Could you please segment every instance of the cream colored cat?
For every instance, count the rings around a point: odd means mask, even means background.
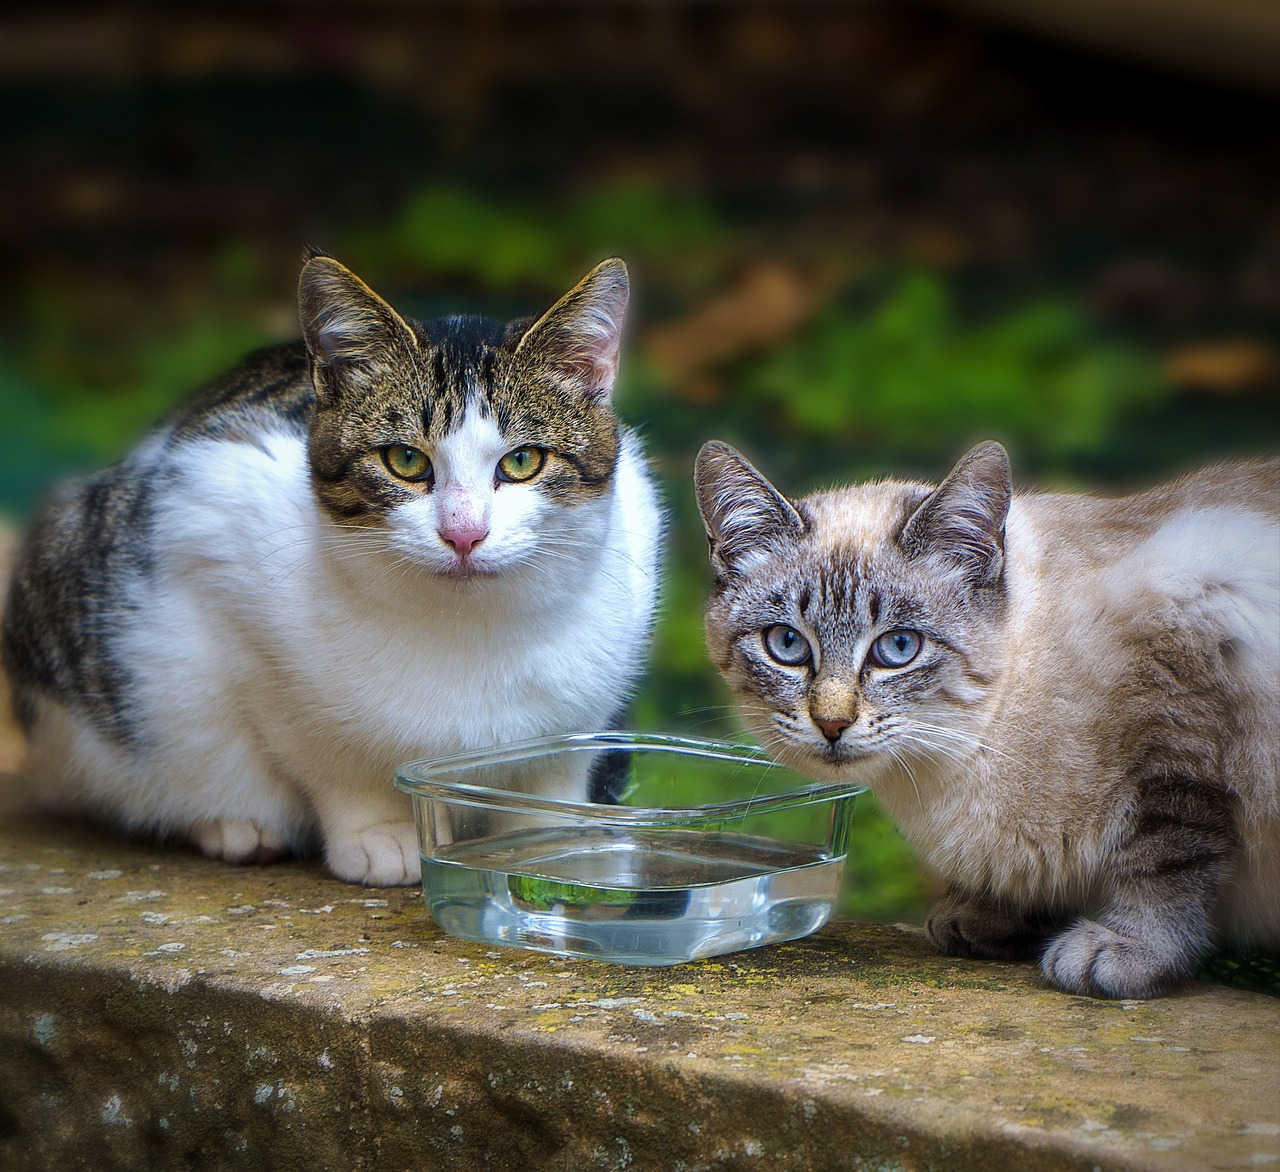
[[[1193,973],[1202,954],[1216,943],[1275,948],[1280,936],[1280,460],[1218,467],[1128,499],[1012,493],[1007,455],[993,442],[972,449],[939,488],[891,481],[850,487],[789,501],[732,448],[710,442],[699,455],[695,479],[717,579],[707,609],[708,645],[755,735],[784,762],[818,779],[852,778],[867,782],[922,856],[951,886],[928,920],[929,936],[946,953],[997,958],[1036,956],[1050,981],[1069,991],[1113,997],[1151,996]]]

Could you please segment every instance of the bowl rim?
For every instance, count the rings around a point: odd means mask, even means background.
[[[542,812],[580,819],[637,825],[689,824],[849,798],[865,792],[867,787],[854,782],[813,782],[774,794],[683,806],[636,807],[520,793],[463,781],[445,780],[450,774],[463,774],[472,769],[540,758],[562,752],[637,751],[666,752],[765,768],[791,770],[753,745],[678,736],[613,730],[556,735],[500,745],[483,750],[406,762],[397,769],[394,785],[413,797],[495,809],[513,813]]]

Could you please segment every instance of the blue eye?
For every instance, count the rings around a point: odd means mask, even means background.
[[[881,635],[872,645],[870,657],[873,663],[880,667],[894,669],[907,666],[919,655],[924,643],[923,637],[917,632],[909,629],[897,629]]]
[[[768,654],[778,663],[789,666],[796,666],[807,662],[811,657],[811,648],[805,637],[791,627],[779,624],[765,629],[763,633],[763,643]]]

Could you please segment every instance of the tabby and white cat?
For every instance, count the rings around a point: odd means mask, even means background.
[[[1217,467],[1127,500],[1012,493],[1007,455],[993,442],[972,449],[939,487],[889,481],[844,488],[789,501],[731,447],[713,441],[698,456],[695,482],[717,579],[707,607],[708,646],[755,735],[784,762],[816,779],[858,779],[869,785],[927,863],[950,884],[928,920],[928,935],[945,953],[1003,959],[1037,956],[1049,981],[1071,992],[1114,997],[1152,996],[1186,977],[1214,943],[1276,948],[1280,936],[1280,460]]]
[[[98,812],[134,829],[191,837],[206,854],[234,861],[269,861],[321,835],[329,868],[344,880],[381,885],[416,881],[417,853],[408,800],[391,786],[395,766],[405,759],[606,725],[624,704],[647,649],[658,581],[661,511],[638,441],[618,423],[610,403],[629,285],[623,262],[606,260],[541,318],[504,324],[469,316],[410,323],[336,260],[317,254],[303,266],[299,294],[303,341],[258,352],[158,427],[122,463],[58,492],[38,516],[18,557],[4,618],[3,649],[40,794],[51,803]]]

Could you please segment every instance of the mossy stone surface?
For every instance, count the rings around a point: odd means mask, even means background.
[[[807,940],[666,969],[637,969],[471,945],[441,934],[416,889],[366,890],[333,881],[313,862],[241,869],[58,822],[9,816],[0,836],[0,1168],[183,1166],[504,1169],[1165,1169],[1252,1168],[1280,1162],[1280,1000],[1199,982],[1156,1002],[1092,1001],[1046,989],[1031,966],[984,964],[937,957],[917,929],[837,922]]]

